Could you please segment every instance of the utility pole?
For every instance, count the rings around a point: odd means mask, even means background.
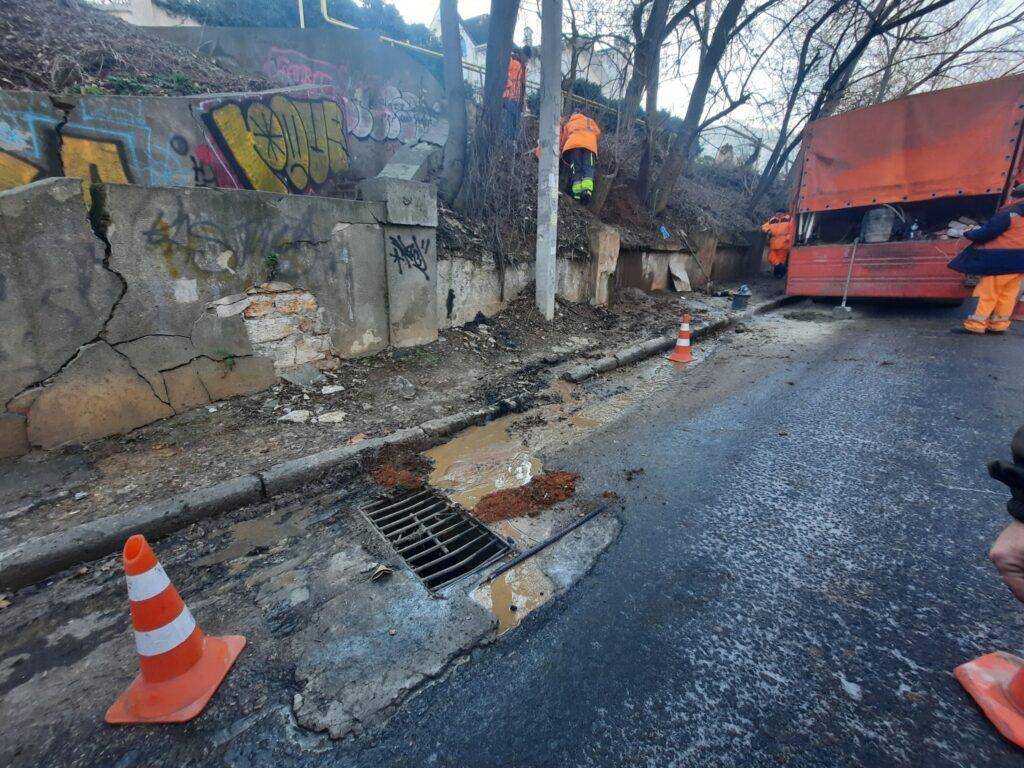
[[[535,282],[537,307],[546,320],[552,320],[554,316],[557,276],[556,265],[558,209],[559,118],[560,114],[562,9],[562,0],[542,0],[541,77],[541,99],[539,121],[539,134],[540,154],[538,174],[538,190]]]

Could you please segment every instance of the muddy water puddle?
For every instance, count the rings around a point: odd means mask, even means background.
[[[542,464],[519,439],[511,436],[508,430],[515,416],[506,416],[481,426],[469,428],[449,442],[425,452],[425,456],[433,460],[435,468],[428,479],[431,486],[447,491],[453,501],[471,510],[480,499],[494,491],[518,487],[526,484],[542,470]]]
[[[519,625],[525,616],[548,600],[554,594],[555,586],[534,562],[528,561],[506,572],[478,588],[472,596],[480,605],[493,613],[498,622],[498,635],[503,634]]]
[[[197,565],[208,566],[226,562],[243,556],[253,550],[273,545],[284,539],[301,535],[303,531],[303,523],[307,515],[303,513],[292,514],[285,519],[286,511],[282,511],[236,523],[230,527],[232,541],[222,549],[215,551],[196,561]]]

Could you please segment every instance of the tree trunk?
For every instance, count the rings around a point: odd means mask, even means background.
[[[645,119],[644,144],[636,184],[636,188],[639,194],[643,195],[649,186],[653,156],[655,134],[657,126],[658,96],[660,72],[660,47],[653,54],[647,79],[647,91],[645,109]]]
[[[515,26],[521,0],[491,0],[482,113],[475,131],[469,167],[455,206],[464,211],[470,209],[474,201],[481,199],[479,192],[480,186],[491,182],[490,164],[492,148],[497,145],[501,125],[503,94],[507,80]]]
[[[456,197],[463,183],[467,138],[467,116],[457,0],[441,0],[440,7],[442,43],[444,54],[444,74],[449,130],[444,149],[440,190],[442,198],[450,204]]]
[[[654,214],[660,214],[667,205],[676,182],[688,163],[691,151],[701,131],[701,120],[714,74],[725,53],[745,0],[729,0],[722,11],[706,49],[702,54],[687,109],[668,156],[655,184],[647,197],[648,204]]]

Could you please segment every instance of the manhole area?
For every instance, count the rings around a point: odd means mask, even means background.
[[[438,492],[429,489],[408,491],[399,496],[380,500],[361,508],[362,514],[388,542],[429,590],[435,591],[497,560],[510,550],[509,545]]]

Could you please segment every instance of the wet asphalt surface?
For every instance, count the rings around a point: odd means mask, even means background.
[[[1002,338],[950,337],[953,310],[875,311],[835,330],[818,348],[696,416],[678,419],[673,406],[686,388],[652,397],[631,417],[575,446],[562,462],[582,473],[591,489],[610,488],[624,497],[623,532],[582,583],[499,642],[476,651],[467,664],[408,703],[377,737],[299,760],[302,764],[389,766],[1018,766],[1024,758],[989,726],[950,674],[954,665],[993,649],[1024,651],[1024,607],[1015,604],[986,559],[988,544],[1006,522],[1005,494],[984,472],[985,461],[1008,454],[1009,436],[1023,420],[1021,373],[1024,369],[1024,333]],[[259,764],[259,746],[251,743],[228,750],[231,762]],[[628,482],[624,468],[644,470]]]

